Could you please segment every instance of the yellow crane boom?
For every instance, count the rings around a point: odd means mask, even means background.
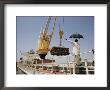
[[[47,20],[47,22],[44,29],[41,33],[38,41],[38,46],[37,51],[41,59],[45,59],[45,57],[47,54],[48,53],[50,44],[54,30],[55,25],[56,21],[56,16],[54,16],[54,21],[51,34],[49,36],[47,32],[48,28],[51,18],[50,15]]]

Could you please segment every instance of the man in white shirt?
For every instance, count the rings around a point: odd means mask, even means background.
[[[73,48],[74,60],[78,66],[79,65],[80,65],[81,58],[80,57],[80,44],[79,44],[77,39],[75,39],[75,42],[74,42],[70,40],[69,40],[65,39],[72,44]]]

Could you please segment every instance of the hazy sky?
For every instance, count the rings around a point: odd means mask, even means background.
[[[92,16],[64,16],[64,23],[63,21],[63,17],[59,17],[58,15],[56,22],[56,24],[53,36],[50,47],[54,46],[58,46],[59,44],[59,38],[58,34],[59,30],[59,24],[60,24],[62,28],[64,33],[62,41],[64,47],[69,47],[70,49],[70,53],[72,49],[72,48],[71,44],[64,39],[66,38],[68,39],[71,34],[76,32],[79,33],[84,36],[84,39],[81,39],[79,40],[81,48],[81,52],[84,52],[89,50],[93,48],[94,48],[94,17]],[[42,25],[44,25],[47,19],[47,17],[41,16],[17,16],[16,19],[16,23],[17,27],[16,25],[17,35],[17,53],[19,54],[20,51],[23,52],[27,51],[31,49],[32,49],[36,50],[37,46],[37,43],[38,37],[40,33]],[[52,31],[53,17],[51,17],[51,21],[49,25],[49,29],[48,32],[50,32]],[[64,62],[65,60],[61,61],[63,60],[60,59],[65,57],[55,57],[57,56],[53,57],[59,59],[55,62]],[[86,54],[88,55],[82,55],[82,57],[86,57],[89,58],[93,56],[90,54]]]

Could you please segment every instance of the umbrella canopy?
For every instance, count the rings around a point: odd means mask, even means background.
[[[84,38],[81,34],[75,33],[74,33],[68,38],[76,38],[81,39],[79,38]]]

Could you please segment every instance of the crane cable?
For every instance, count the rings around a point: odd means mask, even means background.
[[[54,30],[54,29],[56,22],[56,16],[54,16],[54,22],[52,27],[52,31],[50,36],[50,40],[49,44],[50,44],[52,37]]]

